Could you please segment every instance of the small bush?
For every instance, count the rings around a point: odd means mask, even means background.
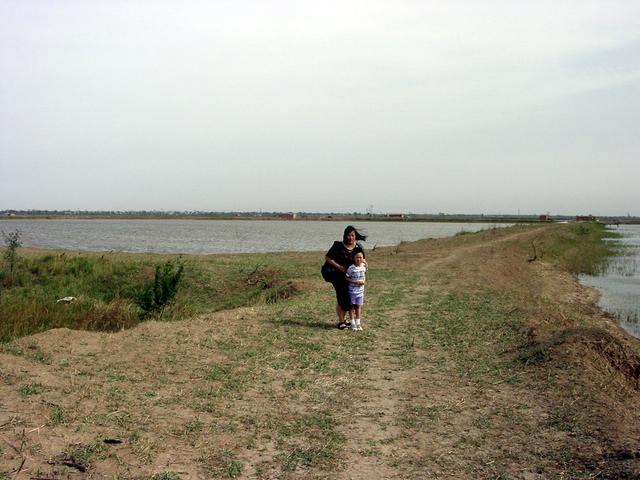
[[[154,280],[145,284],[137,297],[136,302],[142,311],[142,316],[146,316],[160,311],[175,299],[185,266],[181,265],[175,266],[172,261],[168,261],[162,265],[156,265],[155,271]]]
[[[21,232],[17,230],[8,234],[2,233],[3,238],[6,248],[3,257],[6,263],[8,271],[8,274],[4,280],[5,284],[11,286],[13,282],[14,271],[18,258],[17,249],[23,245],[20,240]]]

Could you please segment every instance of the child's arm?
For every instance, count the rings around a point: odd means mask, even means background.
[[[348,282],[355,285],[364,285],[366,281],[364,275],[362,278],[358,279],[353,279],[348,273],[346,277],[345,277],[347,281]]]

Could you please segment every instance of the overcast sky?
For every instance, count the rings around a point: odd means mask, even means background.
[[[272,211],[338,211],[482,213],[640,214],[640,3],[636,0],[443,1],[290,1],[0,0],[0,209],[44,209]]]

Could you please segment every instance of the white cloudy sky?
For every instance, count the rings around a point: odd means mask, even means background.
[[[467,1],[388,0],[306,2],[297,0],[162,1],[140,0],[0,0],[0,209],[104,209],[340,211],[512,213],[623,214],[640,215],[640,4],[637,0]]]

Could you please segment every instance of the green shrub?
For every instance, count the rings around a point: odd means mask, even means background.
[[[7,234],[2,232],[3,239],[6,246],[6,249],[3,255],[5,261],[8,269],[8,275],[4,278],[4,282],[10,287],[13,283],[13,279],[16,262],[18,261],[17,249],[22,246],[20,239],[21,233],[18,229]]]
[[[184,268],[182,264],[176,266],[172,261],[168,261],[161,265],[156,265],[155,271],[154,280],[145,284],[137,297],[136,302],[141,309],[144,316],[160,311],[166,306],[174,300],[181,280]]]

